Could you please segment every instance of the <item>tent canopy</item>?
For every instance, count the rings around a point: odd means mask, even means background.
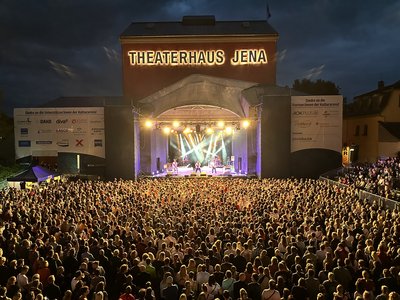
[[[50,178],[53,178],[58,175],[54,172],[50,170],[40,166],[33,166],[21,173],[13,177],[7,178],[7,181],[12,181],[37,182],[39,183],[46,180]]]

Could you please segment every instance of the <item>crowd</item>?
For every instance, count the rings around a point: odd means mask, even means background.
[[[136,181],[116,180],[108,182],[98,181],[55,182],[39,189],[0,191],[0,299],[79,299],[100,300],[163,299],[167,300],[202,299],[245,299],[262,300],[289,299],[399,299],[400,287],[400,213],[396,210],[388,211],[358,199],[355,187],[330,186],[323,181],[290,179],[184,178],[143,179]]]
[[[339,179],[341,183],[353,185],[363,190],[394,200],[400,200],[400,157],[392,157],[385,159],[380,159],[376,162],[372,164],[360,164],[354,165],[345,169],[344,170]]]

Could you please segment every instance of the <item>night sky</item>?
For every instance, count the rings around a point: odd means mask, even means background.
[[[32,107],[61,96],[110,96],[122,94],[121,64],[119,35],[133,21],[180,21],[183,15],[215,15],[217,20],[255,20],[266,19],[266,0],[259,0],[76,0],[0,0],[0,89],[3,95],[2,110],[11,116],[13,107]],[[277,85],[291,86],[294,80],[304,78],[329,80],[336,83],[345,97],[351,99],[356,95],[376,89],[378,80],[384,80],[386,84],[391,84],[400,79],[400,0],[356,0],[352,1],[336,0],[268,0],[271,16],[268,21],[279,32]]]

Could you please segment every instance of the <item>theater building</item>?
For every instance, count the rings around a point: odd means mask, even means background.
[[[76,165],[75,171],[90,173],[102,172],[106,177],[134,178],[165,173],[175,160],[180,166],[200,163],[203,167],[216,163],[223,168],[225,176],[250,175],[261,177],[314,176],[340,165],[340,152],[342,140],[342,100],[340,96],[307,96],[288,88],[276,86],[276,61],[275,56],[279,34],[266,20],[248,21],[218,21],[212,16],[188,16],[177,22],[135,22],[129,25],[120,36],[123,80],[123,97],[90,97],[85,99],[63,98],[49,104],[47,110],[33,109],[17,109],[15,113],[16,119],[16,152],[19,159],[28,156],[43,156],[46,151],[57,158],[60,166]],[[29,122],[43,128],[31,128]],[[43,134],[39,138],[37,134],[41,129]]]

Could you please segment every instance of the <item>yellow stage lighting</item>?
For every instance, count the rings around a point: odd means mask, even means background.
[[[165,134],[169,134],[171,131],[172,130],[168,127],[164,127],[163,130],[163,131]]]
[[[212,134],[213,133],[213,129],[211,127],[207,127],[206,132],[208,134]]]
[[[217,124],[218,128],[222,129],[223,128],[225,124],[224,121],[218,121]]]
[[[232,127],[228,126],[225,128],[225,132],[228,134],[232,134],[233,130]]]
[[[180,126],[180,122],[178,121],[173,121],[172,125],[174,129],[175,127],[175,129],[178,128]]]
[[[152,128],[153,126],[153,121],[151,120],[146,120],[144,124],[146,128]]]
[[[245,130],[246,129],[250,126],[250,121],[248,120],[243,120],[242,122],[242,126]]]
[[[183,132],[183,133],[187,134],[191,132],[191,129],[188,127],[186,127]]]

